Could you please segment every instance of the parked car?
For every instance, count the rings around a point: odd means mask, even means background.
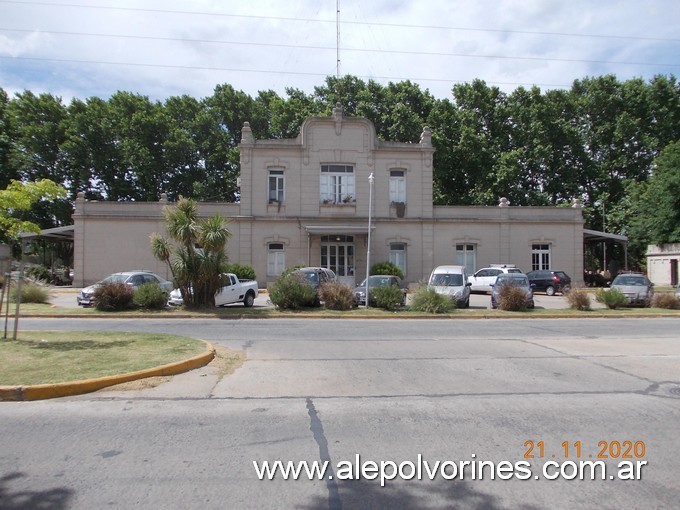
[[[400,288],[402,292],[402,298],[401,305],[405,307],[406,301],[406,297],[408,290],[403,283],[400,277],[393,275],[373,275],[368,278],[369,304],[374,305],[375,301],[371,294],[376,287],[395,286]],[[355,289],[354,293],[356,305],[366,305],[366,287],[367,281],[365,278]]]
[[[629,304],[641,306],[650,306],[654,295],[653,283],[643,273],[623,273],[616,276],[611,284],[610,289],[616,289],[623,293]]]
[[[471,276],[469,278],[471,292],[479,292],[486,293],[490,291],[490,286],[494,284],[497,278],[500,274],[513,273],[522,273],[522,271],[513,264],[493,264],[489,267],[480,269]]]
[[[320,287],[327,282],[334,281],[337,279],[336,275],[332,270],[322,267],[303,267],[295,270],[293,274],[297,275],[300,279],[307,282],[316,292],[316,296],[312,306],[320,306],[321,302],[320,295]]]
[[[533,291],[545,292],[549,296],[553,296],[557,291],[562,293],[569,290],[571,286],[571,278],[563,271],[538,270],[528,272],[527,274],[530,284],[534,284]]]
[[[255,299],[259,291],[257,281],[253,280],[239,280],[235,274],[231,273],[226,273],[223,275],[225,284],[218,291],[215,295],[215,306],[219,307],[241,302],[246,307],[252,307]],[[174,289],[170,294],[168,304],[172,306],[181,306],[183,303],[183,299],[179,289]]]
[[[135,288],[147,283],[157,283],[169,293],[173,290],[173,286],[171,282],[150,271],[132,271],[115,273],[108,276],[102,280],[90,286],[83,288],[77,296],[77,301],[78,305],[85,307],[93,305],[93,296],[97,287],[104,283],[123,283],[131,286]]]
[[[438,266],[432,272],[428,281],[428,286],[433,289],[439,294],[448,296],[455,301],[458,308],[468,308],[470,302],[471,284],[468,280],[465,266],[446,266]]]
[[[500,292],[503,286],[510,285],[523,289],[525,292],[527,309],[533,309],[535,306],[533,295],[533,289],[526,274],[520,273],[503,273],[497,277],[496,282],[491,286],[492,290],[491,297],[491,306],[494,310],[498,308],[498,304]]]

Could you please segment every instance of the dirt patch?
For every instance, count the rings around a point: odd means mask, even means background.
[[[150,377],[127,382],[103,388],[98,391],[130,391],[147,389],[155,387],[171,380],[173,376],[158,376],[154,377]]]
[[[242,366],[246,359],[246,355],[244,351],[236,351],[220,346],[215,346],[215,357],[209,364],[201,368],[212,368],[218,376],[220,380],[224,377],[233,373],[237,369]],[[158,376],[140,379],[104,388],[99,391],[132,391],[153,388],[172,380],[173,376]]]
[[[236,351],[220,346],[215,346],[215,357],[211,363],[206,366],[217,368],[218,379],[222,379],[224,376],[232,374],[237,369],[242,366],[246,358],[246,353],[243,351]]]

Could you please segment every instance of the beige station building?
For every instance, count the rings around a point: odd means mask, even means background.
[[[352,286],[365,278],[368,256],[371,264],[388,260],[402,267],[406,280],[411,286],[427,279],[434,266],[449,264],[466,265],[469,274],[492,264],[513,264],[526,272],[535,269],[557,269],[567,272],[577,286],[583,282],[583,251],[584,235],[582,209],[577,200],[571,207],[516,207],[500,197],[498,206],[437,206],[433,204],[433,148],[429,129],[424,127],[419,143],[386,142],[377,138],[374,126],[368,119],[345,117],[339,105],[332,116],[306,119],[296,139],[256,140],[247,122],[243,128],[240,149],[240,203],[199,203],[199,212],[207,217],[218,213],[229,219],[232,236],[227,245],[229,261],[253,265],[260,288],[268,287],[286,267],[297,265],[322,266],[333,270],[341,280]],[[173,205],[163,198],[157,203],[87,201],[80,195],[76,201],[74,217],[74,286],[85,286],[119,270],[148,269],[170,279],[169,269],[150,254],[150,235],[155,232],[165,235],[164,207]]]

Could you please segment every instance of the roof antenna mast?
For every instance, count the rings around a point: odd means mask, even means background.
[[[339,4],[339,0],[336,0],[336,78],[340,79],[340,32],[339,17],[340,13]]]

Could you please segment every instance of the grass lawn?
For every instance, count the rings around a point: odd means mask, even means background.
[[[206,351],[205,343],[190,338],[173,335],[118,332],[104,332],[20,331],[17,340],[0,339],[0,385],[29,385],[64,382],[128,373],[191,358]]]

